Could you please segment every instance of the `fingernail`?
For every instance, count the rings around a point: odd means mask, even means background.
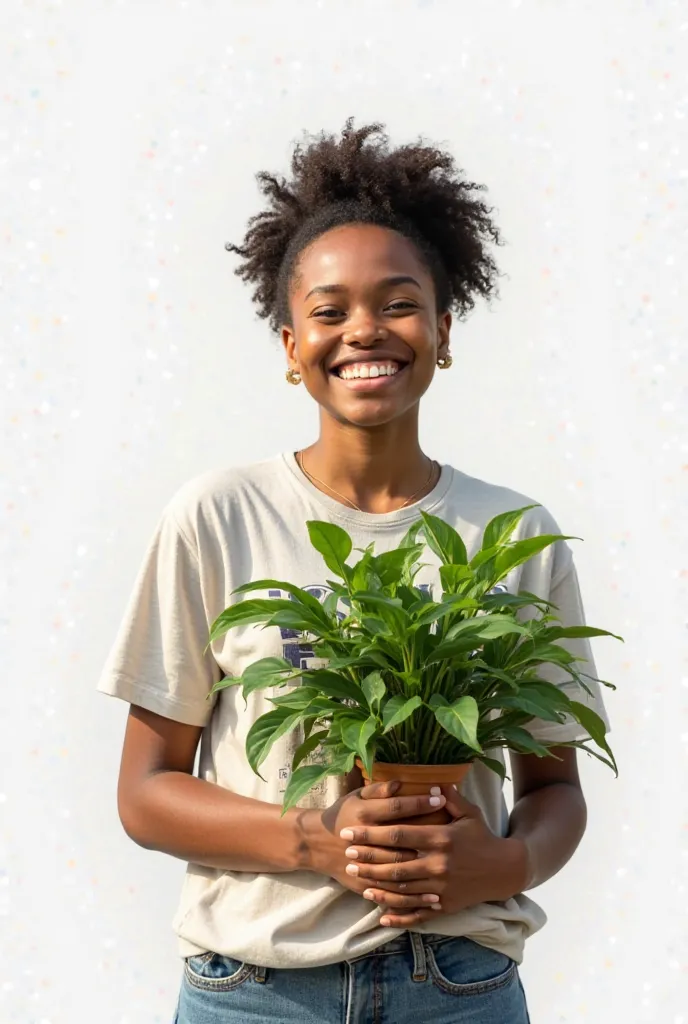
[[[381,917],[379,922],[381,926],[385,927],[391,925],[391,921],[389,918],[385,917]]]
[[[356,864],[349,864],[346,868],[346,873],[350,875],[357,876],[359,873],[359,866]]]
[[[350,847],[345,850],[345,856],[351,859],[357,859],[359,856],[359,851],[352,847]]]
[[[433,796],[440,796],[441,794],[441,788],[437,786],[433,786],[435,787],[431,787],[430,794]]]
[[[443,803],[444,798],[440,796],[430,796],[429,801],[430,805],[434,807],[438,807]]]
[[[354,832],[350,829],[344,829],[340,831],[340,838],[350,841],[354,840]]]
[[[430,909],[432,910],[439,911],[442,909],[441,904],[437,903],[431,905]]]
[[[367,899],[371,900],[375,900],[375,894],[373,890],[369,889],[368,889],[363,892],[363,896]]]
[[[426,894],[423,896],[423,900],[430,903],[439,903],[439,896],[434,894]]]

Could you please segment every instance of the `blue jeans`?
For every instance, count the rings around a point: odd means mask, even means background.
[[[186,959],[175,1024],[427,1024],[529,1024],[527,1007],[516,964],[506,956],[465,939],[407,933],[363,957],[329,966],[299,969],[265,969],[211,953]]]

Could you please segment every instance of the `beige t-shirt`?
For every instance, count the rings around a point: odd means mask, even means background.
[[[305,667],[311,653],[291,631],[247,626],[233,629],[203,654],[211,623],[233,601],[232,590],[249,581],[263,579],[288,580],[324,599],[330,573],[308,540],[306,520],[327,520],[345,527],[359,549],[374,541],[377,553],[394,548],[422,509],[448,521],[461,533],[470,556],[480,548],[484,526],[497,514],[533,503],[527,496],[471,477],[446,465],[433,491],[411,507],[387,514],[359,513],[319,492],[303,475],[291,453],[252,466],[203,473],[180,488],[164,510],[149,546],[98,689],[176,721],[204,727],[199,760],[199,777],[242,795],[280,804],[294,751],[301,740],[296,732],[276,744],[261,770],[265,783],[250,770],[245,754],[245,738],[254,720],[273,707],[267,701],[270,691],[253,692],[246,708],[239,688],[226,688],[211,702],[205,698],[214,683],[226,675],[239,676],[256,659],[278,655]],[[380,909],[330,879],[305,871],[283,874],[232,872],[189,864],[174,924],[181,957],[212,951],[266,967],[309,967],[338,962],[366,954],[401,933],[379,926]],[[546,915],[528,896],[521,895],[502,903],[481,903],[452,916],[442,914],[417,930],[467,937],[521,962],[525,938],[543,926]],[[554,602],[565,625],[584,625],[584,614],[570,546],[558,542],[508,576],[504,583],[512,594],[522,589]],[[476,763],[462,788],[466,798],[480,806],[493,833],[506,835],[508,816],[499,776]],[[550,513],[542,507],[527,512],[513,538],[561,532]],[[535,737],[551,741],[586,738],[579,725],[537,721],[528,728]],[[304,800],[304,806],[326,806],[339,796],[342,781],[333,778]],[[596,672],[588,640],[565,641],[573,654],[588,661],[583,670],[594,676]],[[429,550],[418,583],[439,587],[438,562]],[[591,683],[596,711],[606,719],[598,688]],[[560,684],[565,676],[548,666],[545,677]],[[580,701],[592,701],[569,683],[568,691]]]

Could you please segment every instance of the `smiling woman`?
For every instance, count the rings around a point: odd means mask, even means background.
[[[131,703],[119,778],[118,807],[125,830],[138,843],[189,862],[175,926],[185,969],[176,1016],[178,1024],[257,1021],[308,1024],[378,1021],[448,1024],[527,1024],[528,1014],[518,972],[525,939],[545,923],[541,909],[525,893],[563,868],[584,832],[586,815],[573,748],[560,746],[587,738],[576,722],[531,718],[522,726],[537,751],[547,742],[558,756],[511,755],[515,807],[508,815],[498,774],[477,763],[459,790],[449,786],[410,797],[397,795],[397,781],[362,786],[360,776],[332,777],[282,816],[281,802],[304,731],[281,732],[256,776],[245,759],[246,736],[272,705],[267,691],[256,688],[244,702],[236,687],[215,688],[223,677],[237,678],[264,658],[307,670],[317,659],[293,625],[293,593],[316,613],[323,601],[334,615],[338,597],[308,539],[306,521],[324,520],[344,526],[356,549],[390,552],[401,545],[424,511],[440,518],[460,532],[470,559],[478,552],[486,524],[504,512],[529,507],[514,533],[514,541],[562,533],[550,513],[527,496],[468,475],[423,453],[419,440],[419,409],[437,368],[449,369],[451,324],[494,293],[497,271],[489,249],[501,239],[476,185],[465,180],[450,154],[422,142],[392,149],[379,124],[356,129],[350,120],[340,136],[320,135],[295,148],[289,179],[259,174],[267,207],[252,218],[242,244],[226,246],[241,258],[237,273],[251,285],[258,312],[282,339],[289,383],[300,384],[319,406],[320,431],[311,446],[253,465],[201,474],[176,492],[160,518],[99,687]],[[585,621],[571,549],[563,539],[508,573],[500,587],[553,603],[563,627],[581,627]],[[252,620],[206,646],[210,627],[247,579],[267,581],[282,610],[281,625],[259,630]],[[540,674],[607,719],[596,682],[584,694],[550,666]],[[583,629],[561,644],[594,675],[594,660]],[[429,556],[414,584],[441,591],[440,562]],[[317,735],[309,738],[310,758],[321,758]],[[440,825],[426,816],[444,807]],[[193,764],[201,742],[198,776]]]

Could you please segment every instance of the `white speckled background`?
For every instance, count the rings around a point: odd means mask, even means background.
[[[237,238],[258,201],[253,172],[283,167],[300,130],[339,129],[347,115],[385,121],[395,142],[423,135],[450,146],[471,179],[486,183],[508,245],[496,253],[504,272],[501,301],[478,310],[454,335],[454,368],[437,380],[425,413],[424,438],[430,453],[475,474],[516,487],[551,507],[564,531],[586,538],[576,549],[589,619],[627,637],[626,646],[603,640],[596,648],[600,674],[620,687],[608,700],[622,777],[585,762],[590,830],[573,864],[538,892],[551,923],[530,942],[523,971],[535,1024],[688,1024],[688,933],[687,679],[684,613],[688,607],[686,367],[688,232],[688,9],[684,3],[601,0],[433,0],[187,0],[4,0],[0,14],[0,250],[2,265],[0,516],[2,702],[0,780],[0,1021],[4,1024],[153,1024],[171,1021],[181,969],[170,927],[183,866],[129,843],[116,820],[115,786],[126,707],[94,692],[97,679],[156,519],[177,485],[207,468],[260,458],[309,440],[316,420],[305,394],[284,385],[281,355],[254,313],[223,242]]]

